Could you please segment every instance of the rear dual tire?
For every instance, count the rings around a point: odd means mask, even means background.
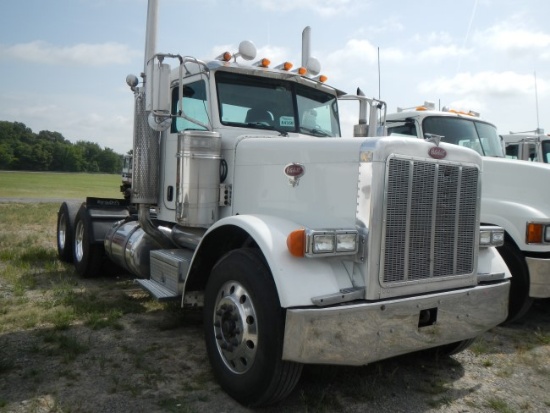
[[[103,261],[106,259],[105,252],[103,244],[95,243],[92,237],[92,222],[85,205],[82,205],[77,213],[74,224],[73,254],[74,258],[74,263],[76,271],[82,278],[89,278],[99,276]]]
[[[74,227],[75,219],[81,204],[80,202],[63,202],[59,208],[57,220],[57,250],[59,259],[64,262],[72,263],[74,255],[73,253]]]

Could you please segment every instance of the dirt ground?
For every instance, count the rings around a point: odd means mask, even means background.
[[[200,311],[170,308],[162,310],[123,315],[118,328],[91,329],[83,325],[77,325],[55,335],[47,328],[35,328],[0,335],[0,360],[6,368],[0,369],[0,412],[218,412],[251,412],[226,395],[213,378],[204,346]],[[550,412],[550,300],[540,300],[522,321],[508,326],[500,326],[485,334],[469,349],[455,356],[437,359],[425,354],[412,354],[360,367],[306,366],[299,384],[289,398],[277,406],[266,408],[263,412],[461,412]],[[124,292],[139,303],[150,299],[130,284]],[[68,348],[59,345],[60,337],[74,344]],[[108,288],[121,288],[114,281]]]

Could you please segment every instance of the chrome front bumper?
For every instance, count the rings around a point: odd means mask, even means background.
[[[284,360],[308,363],[350,365],[360,365],[407,353],[473,338],[506,320],[508,308],[509,279],[498,283],[423,296],[326,308],[287,309],[283,355]]]
[[[526,262],[529,270],[530,284],[529,296],[535,298],[546,298],[550,297],[550,259],[541,259],[526,257]]]

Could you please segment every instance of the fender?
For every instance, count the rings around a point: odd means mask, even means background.
[[[527,222],[531,221],[550,222],[550,218],[547,214],[533,206],[516,202],[503,200],[498,198],[483,198],[480,219],[483,224],[500,226],[506,231],[522,251],[541,252],[548,252],[548,245],[542,245],[526,244],[525,239]]]
[[[550,177],[550,166],[531,162],[520,162],[508,159],[483,157],[481,208],[481,222],[501,226],[512,238],[520,250],[534,252],[550,252],[549,245],[542,245],[526,244],[525,240],[526,228],[526,223],[536,221],[550,224],[550,192],[543,190],[543,185]]]
[[[85,210],[90,219],[89,221],[91,226],[90,230],[91,238],[91,243],[96,244],[103,244],[107,233],[111,228],[115,222],[125,219],[129,215],[128,202],[120,199],[100,198],[86,197]]]
[[[304,226],[295,222],[278,217],[263,215],[237,215],[221,219],[208,229],[197,248],[191,264],[191,268],[185,283],[185,291],[203,288],[213,265],[226,253],[237,248],[249,246],[255,243],[262,252],[274,279],[279,297],[280,303],[283,308],[312,305],[312,297],[335,293],[344,288],[353,287],[344,263],[345,257],[321,258],[301,258],[292,256],[288,251],[286,241],[289,233]],[[211,252],[213,243],[216,247],[217,253],[213,257]],[[205,265],[204,261],[210,260],[211,265]],[[222,233],[224,241],[218,240]],[[232,242],[231,238],[240,240],[236,242]]]

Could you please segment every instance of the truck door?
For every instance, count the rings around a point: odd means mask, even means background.
[[[164,207],[169,210],[175,210],[176,206],[177,151],[177,134],[186,130],[207,130],[207,125],[211,124],[210,108],[208,100],[208,83],[206,78],[203,74],[184,78],[183,84],[183,97],[181,103],[179,97],[179,89],[176,85],[172,89],[172,106],[171,110],[173,117],[170,130],[166,132],[161,144],[161,166],[160,177],[162,184],[162,203]]]

